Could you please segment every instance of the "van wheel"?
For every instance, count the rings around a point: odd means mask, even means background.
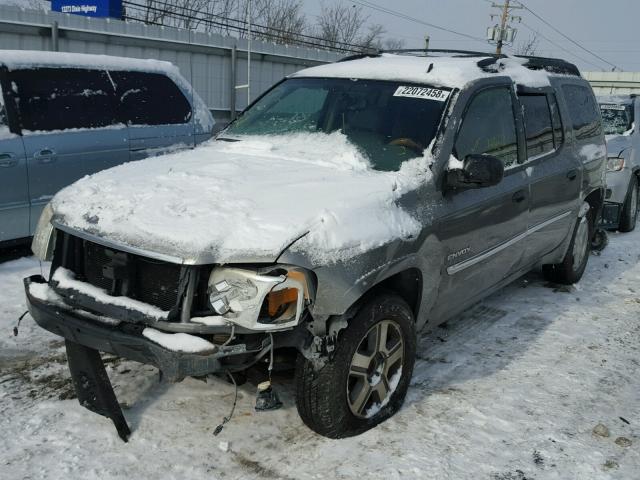
[[[618,230],[621,232],[630,232],[635,229],[638,213],[639,202],[638,187],[638,180],[636,176],[632,175],[629,187],[623,207]]]
[[[562,262],[557,264],[543,265],[543,274],[548,281],[561,284],[573,284],[579,281],[583,274],[587,264],[591,247],[591,210],[587,214],[577,220],[568,250]]]
[[[360,434],[392,416],[402,405],[409,385],[415,360],[416,334],[413,314],[406,302],[397,295],[384,293],[373,298],[363,305],[339,336],[333,358],[317,371],[311,362],[300,355],[296,370],[296,403],[299,414],[306,425],[319,434],[332,438],[342,438]]]

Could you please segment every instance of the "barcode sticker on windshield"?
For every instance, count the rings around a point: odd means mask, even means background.
[[[625,106],[621,105],[609,104],[601,104],[600,106],[601,110],[616,110],[621,111],[625,110]]]
[[[449,93],[448,91],[425,87],[409,86],[399,86],[395,92],[394,96],[417,98],[440,101],[445,101],[448,97]]]

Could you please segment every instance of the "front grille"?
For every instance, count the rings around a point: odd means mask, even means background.
[[[183,266],[160,261],[108,248],[79,238],[64,234],[62,252],[56,252],[61,254],[60,265],[74,272],[78,279],[102,289],[115,296],[125,296],[157,307],[165,311],[170,311],[178,306],[180,295],[180,288]]]

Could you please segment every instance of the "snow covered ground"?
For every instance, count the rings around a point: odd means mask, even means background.
[[[29,316],[24,318],[18,338],[11,335],[15,320],[24,309],[21,277],[41,270],[31,257],[0,263],[0,478],[99,479],[241,479],[398,478],[522,480],[527,479],[640,479],[640,231],[629,234],[612,234],[609,247],[599,256],[591,256],[583,282],[571,288],[548,285],[539,274],[533,272],[441,328],[421,335],[418,361],[406,403],[398,415],[373,430],[358,437],[339,441],[324,439],[304,427],[295,410],[291,374],[279,374],[276,384],[286,407],[273,413],[255,413],[255,383],[243,384],[235,416],[217,438],[212,432],[232,405],[233,386],[214,378],[207,383],[192,378],[176,385],[160,384],[154,368],[107,357],[108,370],[134,434],[128,444],[121,443],[109,421],[80,407],[73,397],[62,341],[37,327]]]

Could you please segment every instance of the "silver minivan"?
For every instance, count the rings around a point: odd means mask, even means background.
[[[204,103],[174,65],[168,62],[83,54],[0,50],[0,246],[16,243],[33,235],[41,211],[57,191],[86,175],[130,161],[184,148],[191,148],[212,136],[214,121]]]

